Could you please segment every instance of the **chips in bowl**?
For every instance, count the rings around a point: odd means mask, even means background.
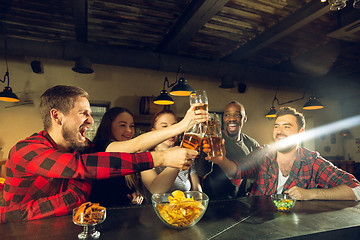
[[[73,210],[73,220],[75,224],[82,225],[95,225],[103,221],[106,217],[106,208],[101,206],[97,203],[86,202],[81,205]]]
[[[169,194],[152,194],[152,201],[154,209],[157,215],[166,225],[176,229],[181,229],[190,227],[196,224],[201,218],[205,212],[208,204],[209,199],[207,195],[201,192],[195,191],[182,192],[182,191],[177,190]]]

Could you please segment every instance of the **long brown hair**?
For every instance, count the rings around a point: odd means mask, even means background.
[[[112,124],[116,117],[120,114],[125,112],[131,115],[132,119],[133,117],[133,113],[132,115],[131,111],[126,108],[118,107],[115,107],[108,109],[103,116],[100,124],[98,128],[95,136],[93,141],[112,139],[110,140],[116,140],[113,133],[112,132]]]
[[[113,133],[112,132],[112,127],[111,127],[113,122],[118,115],[125,112],[129,114],[133,117],[133,115],[130,110],[126,108],[118,107],[115,107],[108,109],[104,115],[103,116],[100,124],[98,128],[95,136],[93,141],[95,142],[101,140],[116,140]],[[139,179],[138,174],[131,174],[129,175],[125,175],[125,180],[126,184],[129,189],[135,189],[135,190],[140,192],[142,188],[139,186],[141,185]]]

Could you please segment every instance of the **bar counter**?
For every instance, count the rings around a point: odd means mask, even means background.
[[[261,197],[246,197],[235,200],[217,201],[210,201],[207,211],[201,220],[193,227],[182,230],[171,229],[164,225],[156,215],[151,205],[145,206],[121,208],[107,208],[107,219],[95,228],[102,233],[99,239],[133,239],[137,240],[148,239],[172,240],[205,239],[323,239],[360,239],[360,203],[353,201],[297,201],[295,206],[290,213],[277,212],[269,196]],[[82,227],[75,225],[72,221],[72,216],[66,216],[23,222],[0,224],[0,239],[5,240],[50,240],[64,240],[77,239],[77,234],[82,231]]]

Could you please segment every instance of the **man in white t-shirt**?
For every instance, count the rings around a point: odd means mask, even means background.
[[[352,175],[338,168],[328,161],[321,157],[318,153],[299,146],[299,135],[305,131],[305,119],[303,115],[292,108],[288,107],[284,107],[277,112],[273,131],[273,137],[276,144],[272,147],[265,147],[253,152],[241,161],[232,161],[224,157],[219,157],[208,159],[220,166],[235,185],[240,185],[241,178],[251,176],[255,177],[255,181],[250,192],[251,196],[255,195],[259,196],[285,192],[299,200],[325,199],[330,200],[360,200],[360,182]]]

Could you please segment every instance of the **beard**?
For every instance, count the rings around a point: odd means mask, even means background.
[[[238,136],[238,132],[232,133],[234,132],[228,132],[230,131],[226,130],[227,134],[230,139],[237,140]]]
[[[297,148],[297,143],[291,142],[287,142],[286,139],[287,136],[281,135],[277,135],[276,138],[279,136],[281,136],[285,138],[279,141],[276,141],[276,149],[278,152],[285,153],[289,152],[295,148],[296,146]]]
[[[277,151],[281,153],[285,153],[289,152],[297,146],[298,145],[288,145],[286,146],[285,146],[277,148]]]
[[[239,136],[240,129],[240,125],[239,127],[238,123],[230,122],[226,125],[233,124],[236,124],[237,126],[236,130],[235,131],[231,131],[229,130],[229,126],[226,126],[225,129],[226,132],[229,138],[234,139],[232,140],[237,140]]]
[[[62,128],[62,134],[64,139],[70,143],[70,148],[75,151],[81,152],[85,150],[89,145],[88,141],[85,141],[81,142],[77,137],[78,131],[73,130],[69,127],[66,125],[65,124]]]

